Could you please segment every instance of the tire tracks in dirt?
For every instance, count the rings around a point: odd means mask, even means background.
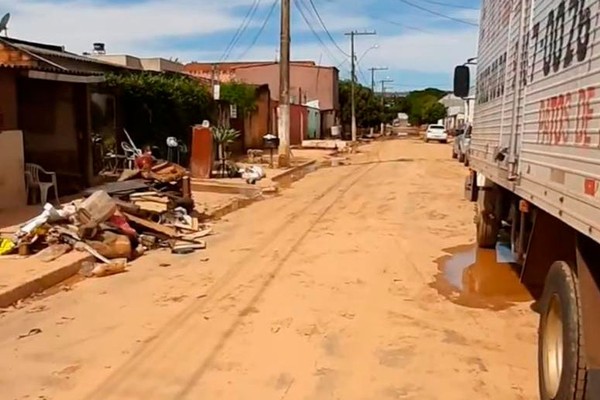
[[[247,312],[262,296],[287,262],[321,218],[357,183],[381,163],[377,155],[377,162],[364,166],[354,166],[338,180],[315,197],[314,201],[292,215],[290,219],[279,225],[272,233],[278,236],[274,239],[268,235],[244,260],[233,265],[209,290],[204,298],[196,300],[161,329],[155,339],[142,348],[88,396],[86,400],[134,399],[141,398],[147,400],[155,398],[184,399],[209,367],[216,356],[239,326]],[[221,314],[216,314],[220,305],[225,311]],[[198,354],[197,358],[190,353]]]

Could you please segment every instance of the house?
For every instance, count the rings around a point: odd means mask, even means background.
[[[409,118],[408,114],[404,113],[398,113],[396,118],[394,121],[394,126],[397,127],[408,127],[409,125]]]
[[[241,140],[242,148],[236,150],[241,151],[251,149],[263,148],[263,136],[273,131],[273,118],[277,118],[273,113],[273,105],[271,99],[271,94],[268,85],[256,85],[256,109],[246,115],[236,112],[230,114],[230,123],[233,128],[241,132],[242,136]]]
[[[0,208],[26,204],[24,188],[24,163],[34,163],[57,173],[61,193],[73,192],[89,185],[93,180],[91,132],[92,128],[92,101],[97,85],[104,81],[103,73],[116,70],[114,65],[65,51],[63,47],[2,37],[0,41],[0,128],[0,159],[4,168],[0,168],[0,191],[3,195],[0,201]]]
[[[319,132],[330,133],[332,127],[338,125],[339,119],[339,92],[338,88],[339,72],[336,67],[317,66],[313,61],[296,61],[290,63],[290,99],[292,104],[304,105],[311,102],[318,101],[319,108],[321,115],[321,125]],[[199,63],[195,62],[186,65],[184,70],[192,75],[208,79],[214,79],[223,82],[235,80],[247,83],[261,85],[265,84],[269,86],[272,100],[279,101],[280,79],[278,62],[247,62],[218,64],[214,63]]]
[[[118,55],[99,53],[89,55],[94,59],[109,63],[126,67],[137,71],[160,72],[166,73],[187,74],[184,70],[184,65],[180,62],[158,57],[148,58],[143,58],[125,54]]]
[[[453,94],[448,94],[439,100],[439,103],[443,104],[447,109],[447,116],[440,123],[445,126],[446,130],[453,132],[455,130],[459,128],[464,125],[466,117],[465,112],[465,101],[461,98],[458,97]]]

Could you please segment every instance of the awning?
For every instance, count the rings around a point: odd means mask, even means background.
[[[74,75],[61,73],[30,70],[23,74],[30,79],[36,79],[56,81],[64,82],[92,84],[93,83],[101,83],[105,81],[105,77],[96,75]]]

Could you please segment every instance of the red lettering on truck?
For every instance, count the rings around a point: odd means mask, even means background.
[[[538,124],[537,143],[552,145],[563,145],[568,144],[571,139],[573,145],[587,146],[591,144],[591,137],[589,133],[590,123],[593,117],[594,110],[589,106],[596,95],[594,86],[588,88],[580,89],[576,92],[569,92],[540,100],[540,104],[538,114]],[[570,138],[569,131],[573,125],[570,121],[574,119],[575,122],[574,139]],[[575,106],[575,118],[572,118],[571,108]],[[573,98],[577,98],[577,103],[573,104]]]

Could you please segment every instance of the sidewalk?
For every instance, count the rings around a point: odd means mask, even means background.
[[[275,193],[282,188],[287,187],[318,167],[318,163],[326,160],[322,150],[293,150],[303,156],[296,156],[294,166],[285,170],[266,168],[267,177],[254,185],[247,184],[241,179],[192,180],[192,195],[198,212],[203,213],[206,218],[215,220],[264,198],[264,195]],[[76,275],[80,269],[82,263],[91,257],[85,252],[72,251],[51,262],[44,262],[34,256],[24,257],[14,256],[0,256],[0,308],[8,307],[23,299],[47,290]],[[0,232],[4,235],[9,235],[17,231],[22,224],[42,212],[42,205],[34,205],[0,212]],[[76,199],[69,198],[65,203]]]

